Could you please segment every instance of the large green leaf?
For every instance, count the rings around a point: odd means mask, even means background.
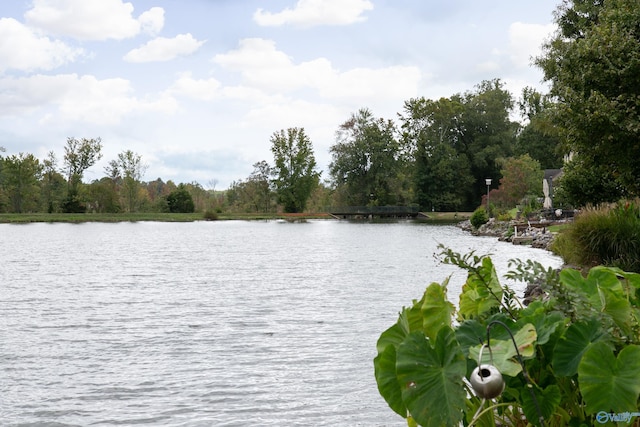
[[[574,270],[566,269],[560,273],[563,284],[581,296],[594,310],[607,315],[624,336],[630,336],[635,319],[629,300],[628,292],[619,279],[621,273],[619,269],[599,266],[592,268],[586,278],[582,277],[580,273]],[[635,283],[635,276],[628,275]]]
[[[402,328],[406,335],[414,331],[422,330],[423,326],[421,308],[424,301],[422,299],[418,301],[414,300],[413,305],[409,308],[404,308],[400,314],[398,322]]]
[[[412,328],[415,330],[421,330],[422,323],[421,320],[420,308],[421,303],[414,301],[414,305],[410,308],[403,308],[396,323],[383,332],[380,336],[376,345],[378,354],[374,360],[374,364],[375,376],[379,392],[391,408],[401,416],[406,417],[407,412],[406,407],[402,401],[400,385],[397,380],[396,371],[396,350],[409,334]]]
[[[632,326],[634,319],[630,303],[628,299],[622,295],[610,289],[602,288],[604,289],[599,289],[601,303],[602,305],[600,310],[610,316],[613,321],[620,329],[625,336],[629,336],[632,332]]]
[[[382,333],[379,338],[376,345],[378,353],[383,352],[387,346],[391,345],[397,348],[400,344],[406,337],[408,334],[403,328],[399,321]]]
[[[446,287],[448,280],[441,285],[437,283],[433,283],[426,289],[421,310],[424,332],[430,339],[434,340],[441,327],[446,326],[451,326],[451,321],[455,308],[447,299],[446,294]]]
[[[628,284],[632,287],[637,289],[640,288],[640,275],[639,273],[631,272],[625,272],[619,269],[615,268],[610,268],[614,273],[623,278],[627,280]]]
[[[569,326],[562,337],[558,341],[554,349],[552,363],[556,375],[566,377],[575,375],[578,371],[578,366],[584,354],[593,343],[603,339],[605,335],[599,322],[595,319],[587,321],[577,322]]]
[[[549,419],[556,411],[561,401],[561,390],[556,384],[548,386],[543,391],[537,387],[522,387],[521,392],[522,407],[527,420],[534,425],[543,425],[540,421],[540,414],[545,419]],[[532,391],[535,395],[535,401],[532,395]]]
[[[401,416],[406,417],[407,413],[406,407],[402,401],[401,394],[401,389],[397,380],[396,369],[396,350],[412,331],[422,331],[422,319],[421,308],[423,300],[413,302],[413,306],[409,308],[403,308],[396,323],[382,333],[378,340],[376,345],[378,354],[374,361],[375,376],[379,392],[391,408]]]
[[[611,289],[622,293],[622,285],[615,272],[615,271],[610,268],[605,267],[601,266],[597,266],[590,269],[589,273],[586,280],[591,284],[588,286],[593,286],[600,288]]]
[[[482,265],[475,270],[469,273],[466,282],[463,286],[459,304],[459,312],[463,319],[474,318],[479,318],[501,304],[503,294],[503,290],[500,285],[496,271],[490,258],[487,257],[482,259]]]
[[[396,348],[392,345],[388,345],[384,351],[380,352],[374,360],[375,377],[378,387],[380,393],[392,410],[406,418],[407,414],[407,409],[402,399],[402,391],[396,373]]]
[[[629,272],[624,272],[618,269],[615,273],[626,280],[626,284],[631,287],[635,289],[640,289],[640,275],[639,273]]]
[[[455,332],[457,341],[460,345],[462,351],[465,356],[468,357],[470,347],[476,346],[486,340],[486,328],[481,323],[476,320],[466,320],[456,328]]]
[[[596,342],[585,353],[579,365],[578,370],[579,389],[586,403],[587,413],[593,414],[601,411],[619,413],[627,411],[637,411],[637,404],[640,393],[640,346],[630,345],[621,350],[616,359],[612,349],[603,342]]]
[[[396,371],[402,391],[402,398],[414,420],[423,427],[454,425],[458,425],[462,419],[465,408],[466,392],[462,381],[466,370],[466,363],[452,329],[448,327],[442,327],[438,333],[435,340],[428,340],[422,332],[412,333],[400,346],[397,351]]]
[[[554,312],[548,313],[546,308],[542,302],[538,301],[534,301],[525,309],[521,311],[518,323],[523,325],[527,323],[533,324],[537,333],[537,345],[543,345],[547,343],[550,337],[556,330],[560,326],[564,324],[564,317],[562,313],[558,312]]]
[[[571,290],[575,291],[583,295],[592,295],[596,293],[595,282],[588,283],[585,279],[580,272],[574,269],[562,269],[559,274],[561,283],[565,286]]]
[[[490,344],[490,350],[485,347],[482,356],[481,364],[493,364],[503,375],[507,375],[513,377],[518,375],[522,370],[520,363],[516,358],[517,352],[511,339],[505,340],[492,340]],[[536,336],[536,331],[534,325],[528,324],[522,327],[514,336],[518,350],[523,358],[529,358],[534,355]],[[478,360],[481,345],[469,349],[469,357],[474,360]]]

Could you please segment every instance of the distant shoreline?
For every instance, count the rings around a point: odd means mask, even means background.
[[[22,213],[0,214],[0,223],[9,224],[48,223],[74,223],[97,222],[186,222],[213,220],[283,220],[293,222],[314,219],[333,219],[328,213],[297,213],[293,214],[279,213],[218,213],[214,219],[206,218],[203,212],[195,213],[51,213]],[[418,221],[430,223],[455,223],[468,218],[471,213],[439,212],[430,212]]]

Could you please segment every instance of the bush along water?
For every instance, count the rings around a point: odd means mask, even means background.
[[[472,226],[476,229],[477,229],[484,224],[486,224],[489,220],[489,218],[486,209],[483,207],[478,207],[473,213],[470,218],[470,222]]]
[[[442,247],[441,256],[444,262],[458,266],[468,273],[457,308],[446,299],[448,279],[443,284],[433,283],[427,287],[421,299],[401,311],[397,322],[381,334],[377,344],[377,355],[374,360],[375,376],[380,393],[394,412],[407,419],[408,426],[520,426],[535,425],[560,426],[615,425],[615,421],[629,421],[640,412],[638,401],[640,391],[640,275],[612,267],[595,266],[585,275],[574,269],[555,270],[546,269],[537,262],[512,260],[507,279],[540,284],[545,296],[524,307],[509,287],[501,285],[490,257],[468,254],[464,256]],[[477,392],[469,378],[479,363],[487,380],[498,372],[504,381],[504,390],[496,397]]]
[[[567,264],[592,266],[597,265],[608,265],[618,267],[627,271],[640,272],[640,201],[635,201],[624,201],[614,204],[586,208],[576,217],[572,225],[558,236],[552,247],[553,251],[559,254]]]

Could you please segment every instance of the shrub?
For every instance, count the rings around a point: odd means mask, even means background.
[[[482,207],[484,206],[480,207],[475,210],[470,218],[471,225],[475,228],[477,229],[482,225],[487,223],[488,221],[488,216],[486,211],[484,207]]]
[[[463,256],[444,248],[441,254],[445,262],[463,268],[468,273],[457,308],[447,300],[447,282],[430,284],[420,300],[400,312],[398,321],[382,333],[377,343],[378,354],[374,360],[375,376],[379,391],[392,410],[408,420],[410,426],[472,425],[477,426],[510,425],[514,426],[537,425],[559,426],[604,424],[609,414],[638,414],[640,390],[640,318],[635,314],[640,306],[640,274],[602,266],[592,268],[586,277],[572,268],[559,271],[546,269],[536,262],[512,261],[508,279],[539,284],[547,296],[523,306],[510,288],[501,285],[490,258],[470,254]],[[504,382],[504,391],[494,398],[482,399],[469,378],[479,364],[488,371],[495,368]]]
[[[209,209],[204,212],[204,219],[212,221],[213,220],[217,220],[218,218],[218,213],[210,209]]]
[[[597,265],[605,265],[617,267],[627,271],[640,272],[640,209],[638,201],[633,202],[625,201],[617,204],[606,205],[586,208],[575,218],[574,222],[559,235],[552,247],[553,251],[560,255],[566,263],[589,267]]]
[[[176,189],[166,196],[167,203],[170,213],[192,213],[195,209],[193,200],[185,185],[181,183]]]

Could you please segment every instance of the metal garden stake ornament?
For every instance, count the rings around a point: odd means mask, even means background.
[[[478,365],[472,372],[469,379],[473,389],[476,395],[484,399],[492,399],[498,397],[503,391],[505,387],[505,382],[500,372],[493,364],[493,358],[490,347],[487,343],[486,345],[489,349],[491,358],[491,364],[481,364],[482,354],[485,344],[483,344],[479,352]]]
[[[483,400],[471,424],[472,425],[481,412],[485,401],[495,398],[501,395],[505,388],[505,382],[499,370],[494,366],[493,357],[490,344],[490,330],[493,325],[498,324],[504,327],[510,336],[518,357],[518,360],[521,366],[526,385],[530,392],[538,413],[540,425],[545,426],[544,419],[535,395],[532,384],[527,373],[515,339],[511,331],[505,323],[496,320],[489,323],[487,327],[487,343],[482,345],[480,349],[477,366],[472,372],[470,376],[469,381],[475,394]],[[489,349],[490,357],[490,364],[482,364],[482,356],[485,346]]]

